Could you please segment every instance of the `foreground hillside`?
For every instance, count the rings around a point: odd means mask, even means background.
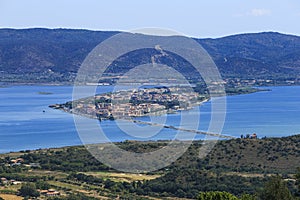
[[[22,82],[29,83],[60,83],[73,81],[77,71],[87,54],[98,44],[118,32],[111,32],[64,29],[40,29],[22,29],[18,30],[10,29],[0,29],[0,71],[1,81],[7,83],[13,82],[14,83]],[[300,37],[271,32],[266,33],[244,34],[215,39],[194,39],[198,42],[206,49],[216,63],[221,73],[224,78],[236,78],[286,80],[297,81],[300,67]],[[151,63],[151,57],[156,55],[159,59],[156,62],[168,65],[173,67],[184,74],[190,79],[198,79],[190,65],[181,58],[171,53],[162,55],[160,51],[153,49],[147,49],[133,52],[120,58],[113,63],[107,72],[110,73],[121,73],[128,70],[133,67],[145,63]]]
[[[272,175],[279,174],[285,179],[291,192],[296,195],[295,174],[300,164],[300,134],[292,137],[257,139],[240,139],[219,141],[208,155],[201,158],[203,151],[202,147],[209,146],[210,142],[195,141],[181,158],[168,167],[152,173],[142,174],[123,173],[114,170],[96,160],[83,146],[48,149],[6,154],[1,155],[0,177],[10,180],[33,183],[36,188],[45,189],[53,188],[60,193],[60,197],[74,194],[86,196],[80,199],[100,199],[121,197],[125,199],[159,199],[169,197],[173,199],[177,197],[195,199],[201,191],[225,191],[240,196],[245,193],[254,194],[259,192]],[[133,142],[127,141],[116,144],[127,151],[140,152],[149,152],[167,145],[167,141],[153,142]],[[4,185],[0,188],[0,192],[16,194],[21,185],[15,185],[5,184],[1,178]]]

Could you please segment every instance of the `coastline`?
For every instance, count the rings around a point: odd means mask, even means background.
[[[117,145],[118,144],[122,144],[127,142],[139,144],[151,144],[156,143],[160,144],[163,143],[167,143],[172,141],[174,140],[137,140],[123,140],[125,141],[113,142],[94,143],[86,144],[69,145],[59,146],[55,146],[42,148],[28,149],[19,150],[13,151],[4,152],[0,152],[0,159],[4,156],[9,155],[7,154],[12,154],[16,155],[29,153],[49,150],[59,150],[63,149],[76,147],[81,148],[85,148],[85,146],[89,146],[106,145],[113,144]],[[195,141],[202,142],[200,141],[204,142],[206,140],[180,140],[177,142],[182,142],[182,143],[186,142],[189,143]]]
[[[99,120],[129,119],[137,117],[141,117],[174,113],[181,110],[189,110],[209,100],[208,96],[197,92],[191,91],[189,87],[180,86],[164,87],[155,87],[144,88],[125,90],[121,90],[113,92],[108,92],[82,98],[66,102],[67,103],[49,105],[50,108],[62,110],[68,113],[75,114],[91,118],[95,118]]]
[[[74,136],[77,133],[73,131],[74,130],[69,131],[69,126],[62,125],[67,128],[63,134],[58,129],[58,134],[53,131],[47,131],[47,133],[42,131],[40,131],[41,135],[44,134],[48,137],[48,135],[53,135],[50,137],[56,137],[56,135],[60,138],[61,136],[63,140],[59,139],[63,142],[58,142],[59,147],[71,144],[73,147],[73,144],[76,145],[80,144],[80,141],[73,140],[74,137],[71,132],[74,132]],[[272,134],[265,133],[262,131],[258,131],[254,129],[256,128],[251,128],[250,133],[255,131],[260,135],[258,136],[277,137],[281,137],[286,135],[290,135],[298,132],[293,130],[291,131],[272,131],[272,127],[270,127],[270,132],[272,132]],[[26,145],[27,146],[21,145],[16,146],[16,148],[8,148],[10,147],[4,144],[2,147],[5,151],[6,152],[13,151],[30,149],[31,147],[30,142],[27,142]],[[43,115],[41,105],[38,104],[38,108],[37,112],[39,112],[37,117],[41,117],[54,114],[58,112],[49,112],[46,108],[46,113],[44,114]],[[52,144],[49,142],[42,142],[41,145],[32,145],[32,149],[36,149],[40,147],[42,148],[46,147],[47,148],[54,145],[54,147],[56,143],[54,142]],[[24,96],[24,92],[28,93],[28,91],[31,91],[31,87],[27,87],[29,88],[25,90],[22,88],[16,88],[12,90],[8,90],[14,92],[14,94],[19,94],[18,91],[21,91],[20,96]],[[251,95],[249,97],[246,95],[237,95],[242,97],[243,98],[237,97],[237,99],[241,99],[248,100],[249,98],[253,100],[252,96],[254,97],[263,96],[269,96],[269,93],[268,95],[266,91],[265,94],[261,95]],[[282,89],[279,89],[278,87],[278,91],[287,91],[285,90],[299,91],[295,89],[297,88],[296,85],[294,90],[292,85],[292,89],[287,89],[290,87],[282,87]],[[50,98],[51,98],[50,102],[57,102],[57,100],[53,100],[54,96],[56,95],[52,95],[48,97]],[[7,140],[11,137],[6,137],[5,134],[2,138],[2,140]],[[66,114],[62,113],[58,113],[58,115],[64,116],[68,116]],[[49,98],[46,96],[41,96],[42,99],[47,99]],[[14,133],[8,132],[6,132],[12,134],[20,132],[17,129]],[[34,94],[34,98],[38,97],[36,92],[34,92]],[[65,133],[72,136],[65,137]],[[111,124],[111,122],[105,122],[105,124]],[[224,131],[224,132],[229,133],[232,131]],[[243,127],[243,133],[245,133],[245,129]],[[5,124],[2,127],[6,129]],[[19,137],[25,139],[25,137],[21,136]],[[53,139],[53,141],[58,141],[57,140],[57,139]],[[68,118],[72,118],[71,114]],[[240,127],[236,127],[236,129],[240,129]],[[13,104],[13,101],[8,102]],[[25,133],[28,130],[24,129]],[[23,100],[27,101],[25,97]],[[6,107],[10,110],[12,108]],[[235,136],[240,136],[237,134],[235,134]],[[285,101],[286,97],[282,100]],[[72,139],[70,140],[64,140],[66,139]],[[275,92],[277,89],[274,88]],[[60,91],[60,93],[65,90]],[[40,90],[36,90],[34,91],[38,91]],[[47,121],[49,120],[45,120],[43,121]],[[20,121],[20,123],[24,123],[22,122]],[[119,140],[115,140],[113,141],[117,141]],[[19,111],[19,109],[17,106],[16,109],[17,107]],[[56,92],[53,93],[56,94]],[[30,107],[27,108],[30,109]],[[48,105],[50,104],[45,104]],[[205,130],[207,129],[202,129]],[[72,142],[67,142],[70,141]]]
[[[129,143],[136,144],[163,144],[168,143],[174,141],[172,140],[123,140],[125,141],[113,142],[94,143],[84,144],[71,145],[57,146],[47,147],[43,148],[27,149],[12,151],[4,152],[0,152],[0,159],[5,157],[5,156],[10,154],[15,155],[17,155],[36,152],[52,150],[57,151],[64,149],[71,148],[86,148],[85,146],[109,145],[112,144],[117,145]],[[290,138],[299,137],[300,135],[300,134],[294,134],[294,135],[275,137],[259,138],[255,139],[247,138],[242,139],[240,138],[232,138],[226,141],[244,140],[247,141],[254,141],[275,140],[286,140]],[[208,141],[212,141],[213,143],[217,141],[225,141],[223,140],[209,140],[195,139],[193,140],[178,140],[177,142],[183,143],[200,142],[205,143]]]

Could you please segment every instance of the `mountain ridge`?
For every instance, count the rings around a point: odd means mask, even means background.
[[[73,81],[77,71],[87,54],[101,42],[115,34],[120,33],[116,31],[99,31],[80,29],[57,29],[31,28],[29,29],[0,29],[0,75],[3,82],[8,81],[25,81],[34,82]],[[261,32],[259,33],[246,33],[218,38],[195,39],[211,56],[218,67],[223,78],[233,77],[238,78],[284,78],[288,77],[297,78],[300,70],[300,36],[282,34],[277,32]],[[150,59],[152,55],[157,54],[158,52],[148,50],[141,53],[135,52],[135,60],[127,56],[127,60],[120,58],[116,63],[125,70],[128,70],[128,65],[135,66]],[[183,61],[177,61],[173,59],[162,59],[161,63],[170,66],[176,66],[182,70],[181,72],[191,74],[190,69],[185,70]],[[116,67],[114,71],[119,71]],[[24,75],[28,75],[25,79]]]

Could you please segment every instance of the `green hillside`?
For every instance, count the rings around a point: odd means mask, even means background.
[[[0,29],[0,73],[1,81],[7,83],[55,83],[72,82],[80,65],[91,50],[101,42],[118,32],[95,31],[64,29]],[[300,37],[272,32],[258,33],[237,35],[215,39],[194,39],[203,46],[212,57],[219,69],[224,79],[229,78],[244,78],[257,79],[261,78],[278,80],[282,79],[287,80],[294,80],[298,81],[298,77],[300,66]],[[113,63],[106,72],[111,73],[120,73],[125,72],[137,65],[151,62],[151,57],[155,55],[159,55],[158,63],[165,64],[174,68],[191,80],[197,80],[200,78],[191,66],[182,58],[169,52],[167,55],[161,55],[161,52],[155,49],[143,49],[145,50],[134,51],[122,56]]]
[[[222,140],[218,142],[207,156],[201,157],[206,148],[211,143],[207,141],[194,141],[187,151],[176,161],[169,166],[154,172],[143,174],[124,173],[116,171],[98,161],[83,147],[69,147],[31,151],[26,151],[1,155],[0,177],[29,182],[45,181],[58,190],[72,194],[79,192],[85,194],[98,194],[95,196],[104,196],[115,197],[119,196],[131,199],[140,199],[185,198],[195,199],[200,192],[213,191],[225,191],[240,197],[243,193],[252,194],[258,194],[270,177],[278,174],[285,180],[292,194],[297,195],[297,188],[294,175],[297,171],[300,161],[300,135],[281,138],[247,139]],[[127,151],[138,152],[149,152],[164,147],[169,141],[154,141],[144,142],[126,141],[116,144],[121,148]],[[10,160],[18,157],[25,160],[20,166],[9,167]],[[103,148],[108,148],[107,144],[99,144]],[[26,167],[31,163],[35,163],[34,167]],[[123,159],[115,157],[122,164]]]

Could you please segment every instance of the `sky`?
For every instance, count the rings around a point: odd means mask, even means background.
[[[57,28],[69,28],[99,30],[114,30],[129,31],[135,29],[151,27],[166,29],[170,29],[188,36],[200,38],[214,38],[241,33],[271,31],[291,34],[296,35],[300,35],[300,0],[104,0],[26,0],[0,0],[0,28],[30,28],[34,27]]]

